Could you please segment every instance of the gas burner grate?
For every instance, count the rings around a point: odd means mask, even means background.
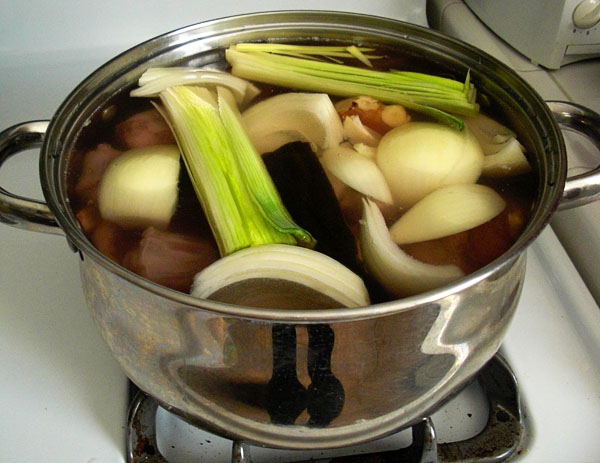
[[[488,420],[484,429],[474,437],[457,442],[438,443],[433,423],[430,418],[425,418],[412,427],[412,442],[410,446],[394,450],[375,453],[302,461],[294,460],[294,463],[317,463],[321,462],[342,463],[405,463],[481,462],[496,463],[505,461],[519,454],[527,432],[524,421],[516,379],[509,365],[500,355],[496,355],[480,372],[477,378],[488,400],[489,410]],[[161,454],[158,447],[155,422],[159,405],[154,399],[138,390],[130,405],[128,424],[127,463],[169,463]],[[231,444],[231,463],[252,463],[252,446],[234,441]]]

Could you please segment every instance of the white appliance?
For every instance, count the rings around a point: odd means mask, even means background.
[[[123,463],[126,459],[126,417],[128,397],[128,382],[99,336],[84,304],[77,267],[77,256],[70,251],[64,238],[17,230],[0,224],[0,408],[0,462],[99,463]],[[519,381],[526,418],[532,429],[516,460],[531,463],[600,461],[600,449],[596,432],[600,427],[600,362],[600,310],[551,228],[547,228],[528,251],[528,268],[522,298],[502,348]],[[160,33],[201,20],[257,10],[256,2],[232,2],[179,1],[175,9],[158,0],[79,2],[72,0],[48,3],[37,0],[6,5],[0,18],[0,129],[25,120],[50,118],[69,90],[102,63],[124,49]],[[385,16],[426,25],[425,1],[349,1],[305,0],[301,2],[265,1],[259,9],[341,9]],[[481,404],[468,389],[434,416],[440,441],[451,440],[477,431],[481,420],[476,410]],[[41,198],[37,169],[37,151],[10,158],[0,170],[0,186],[12,192]],[[182,448],[173,463],[200,460],[209,441],[218,440],[197,430],[184,429],[184,438],[191,448]],[[476,36],[469,41],[481,47],[485,45],[485,29],[474,29]],[[181,441],[164,444],[160,450],[171,457]],[[162,411],[156,421],[178,421]],[[219,454],[213,461],[229,461],[226,454]],[[549,78],[542,70],[535,80],[545,81]],[[202,454],[185,453],[196,449]]]
[[[600,56],[600,0],[464,0],[478,18],[500,37],[532,61],[551,69],[555,69],[572,62],[593,57]]]

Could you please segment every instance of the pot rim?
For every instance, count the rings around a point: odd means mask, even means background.
[[[542,98],[510,68],[483,51],[461,41],[424,27],[397,20],[359,13],[313,10],[290,10],[242,14],[197,23],[165,33],[135,46],[118,55],[98,68],[80,83],[63,102],[51,120],[41,151],[40,166],[42,189],[50,209],[72,245],[79,250],[82,259],[91,258],[103,267],[130,283],[176,303],[200,310],[249,319],[301,323],[341,322],[372,318],[413,309],[426,304],[430,304],[464,290],[512,265],[546,226],[560,201],[566,177],[566,158],[564,142],[557,123]],[[525,229],[515,243],[501,256],[482,268],[449,285],[410,297],[356,308],[320,309],[316,310],[264,309],[228,304],[198,298],[154,283],[118,265],[98,251],[83,233],[68,204],[64,186],[66,168],[59,163],[64,145],[60,137],[71,117],[71,113],[85,106],[80,101],[85,92],[98,85],[109,75],[119,78],[131,69],[136,56],[144,56],[144,62],[165,52],[169,47],[173,49],[225,33],[230,35],[240,31],[268,31],[268,26],[277,28],[310,27],[336,27],[340,29],[365,32],[389,33],[401,40],[436,46],[438,51],[451,53],[456,58],[468,58],[477,71],[485,71],[493,77],[493,82],[504,90],[526,98],[528,115],[537,126],[547,129],[541,141],[544,151],[541,155],[557,157],[555,170],[541,187],[546,188],[545,199],[538,202]]]

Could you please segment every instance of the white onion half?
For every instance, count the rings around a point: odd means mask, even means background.
[[[395,204],[404,208],[409,207],[439,187],[446,185],[462,183],[475,183],[481,174],[484,156],[478,142],[467,128],[461,131],[437,123],[423,122],[409,122],[390,131],[383,136],[378,146],[376,160],[390,187]]]
[[[371,201],[363,199],[363,214],[360,224],[360,236],[361,252],[367,269],[372,276],[383,285],[386,290],[398,298],[413,295],[437,288],[463,277],[465,273],[458,267],[454,265],[434,265],[425,263],[415,259],[403,251],[392,241],[383,216],[376,204]]]
[[[390,234],[394,242],[400,245],[436,239],[462,232],[478,226],[490,220],[502,212],[506,205],[504,201],[496,191],[489,187],[477,184],[459,184],[441,187],[428,195],[417,203],[398,219],[390,229]]]

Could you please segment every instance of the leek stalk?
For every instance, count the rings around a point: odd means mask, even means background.
[[[166,89],[159,94],[164,108],[159,108],[173,129],[194,188],[204,210],[218,245],[222,257],[244,248],[265,244],[299,244],[309,247],[314,246],[314,240],[310,234],[295,224],[284,206],[260,156],[250,142],[240,121],[240,115],[231,92],[220,86],[215,94],[206,88],[191,86],[174,86]]]
[[[468,73],[464,83],[450,79],[413,72],[379,71],[352,66],[335,62],[326,62],[313,59],[311,55],[340,56],[340,52],[329,51],[330,47],[306,46],[295,46],[289,50],[282,44],[237,44],[226,49],[226,59],[232,67],[232,74],[239,77],[274,85],[289,87],[300,90],[327,93],[338,96],[347,97],[362,95],[370,96],[385,103],[402,105],[409,109],[429,115],[439,121],[461,130],[465,125],[459,116],[473,116],[478,114],[478,107],[475,101],[475,92]],[[344,57],[356,57],[356,51],[345,51]],[[358,49],[364,58],[370,58]]]

